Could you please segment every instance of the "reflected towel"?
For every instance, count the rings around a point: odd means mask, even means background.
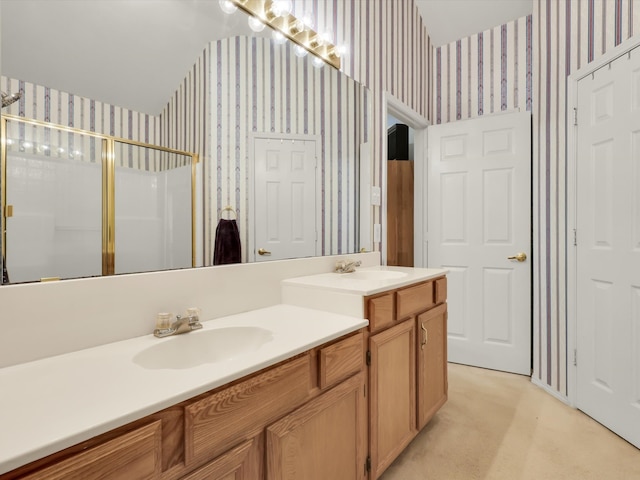
[[[224,219],[220,219],[216,230],[213,265],[217,265],[237,263],[241,263],[241,245],[238,226],[235,219],[230,220]]]

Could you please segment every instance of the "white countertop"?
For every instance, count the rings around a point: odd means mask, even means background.
[[[0,369],[0,474],[113,429],[240,378],[368,325],[368,320],[284,304],[203,322],[204,328],[184,335],[159,339],[149,335]],[[146,369],[133,360],[140,352],[161,342],[173,342],[214,329],[229,326],[257,326],[271,331],[274,337],[255,351],[222,362],[175,369]]]
[[[363,297],[406,286],[445,275],[449,271],[445,269],[378,266],[376,267],[358,268],[352,273],[326,273],[287,279],[282,281],[282,302],[288,304],[330,312],[344,314],[364,319],[365,312]]]
[[[398,288],[444,275],[449,271],[445,269],[384,266],[374,266],[376,267],[358,268],[353,273],[327,273],[291,278],[282,281],[282,285],[287,287],[291,286],[318,289],[331,290],[337,292],[368,296],[388,290]]]

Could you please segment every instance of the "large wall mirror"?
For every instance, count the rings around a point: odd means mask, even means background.
[[[290,43],[275,39],[268,28],[257,34],[248,28],[245,13],[224,14],[216,0],[22,0],[0,2],[0,88],[7,98],[20,92],[21,98],[1,109],[7,128],[3,133],[5,158],[2,191],[3,232],[20,250],[19,254],[6,240],[2,252],[10,282],[38,281],[42,277],[74,278],[104,274],[94,248],[100,242],[100,221],[88,209],[101,210],[101,199],[100,142],[85,141],[87,163],[76,153],[75,167],[42,161],[71,156],[76,149],[52,155],[50,124],[123,140],[128,145],[129,169],[115,188],[115,204],[128,218],[116,227],[115,274],[227,263],[216,258],[216,233],[225,222],[236,221],[242,251],[233,261],[247,262],[357,252],[363,247],[360,230],[361,207],[359,191],[362,171],[361,156],[371,138],[371,95],[367,89],[328,65],[316,66],[309,55],[300,58]],[[49,264],[68,267],[11,277],[12,269],[24,271],[30,261],[56,250],[58,257]],[[70,260],[76,250],[67,239],[76,229],[68,204],[74,205],[89,227],[74,238],[85,246],[84,259]],[[41,122],[40,146],[21,148],[32,126],[21,124],[22,118]],[[145,145],[163,147],[166,155],[181,157],[164,163],[150,162]],[[32,187],[19,189],[21,201],[5,199],[11,182]],[[152,240],[160,243],[154,258],[140,262],[143,253],[149,253]],[[126,257],[136,266],[123,268],[125,255],[118,256],[118,246],[127,242]],[[62,133],[63,146],[70,146],[68,137],[80,138],[83,133]],[[32,225],[18,235],[12,224]],[[180,158],[199,160],[190,174],[193,164]],[[7,149],[8,134],[16,144]],[[30,208],[29,219],[19,217]],[[7,164],[15,166],[6,175]],[[79,267],[91,264],[89,272]]]

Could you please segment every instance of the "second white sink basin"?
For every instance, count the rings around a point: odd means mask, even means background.
[[[378,280],[385,280],[398,279],[407,276],[407,273],[398,271],[386,270],[357,270],[352,273],[339,274],[338,278],[345,280],[367,280],[371,281]]]
[[[157,344],[147,348],[136,355],[132,360],[137,364],[148,369],[183,369],[195,367],[202,364],[223,362],[257,350],[265,344],[273,340],[273,333],[269,330],[263,328],[251,326],[239,326],[237,327],[225,327],[187,333],[164,339]]]

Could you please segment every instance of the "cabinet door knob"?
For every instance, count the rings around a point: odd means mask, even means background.
[[[422,322],[421,324],[421,328],[423,331],[423,340],[421,343],[421,349],[424,349],[424,346],[427,344],[428,340],[428,333],[426,328]]]

